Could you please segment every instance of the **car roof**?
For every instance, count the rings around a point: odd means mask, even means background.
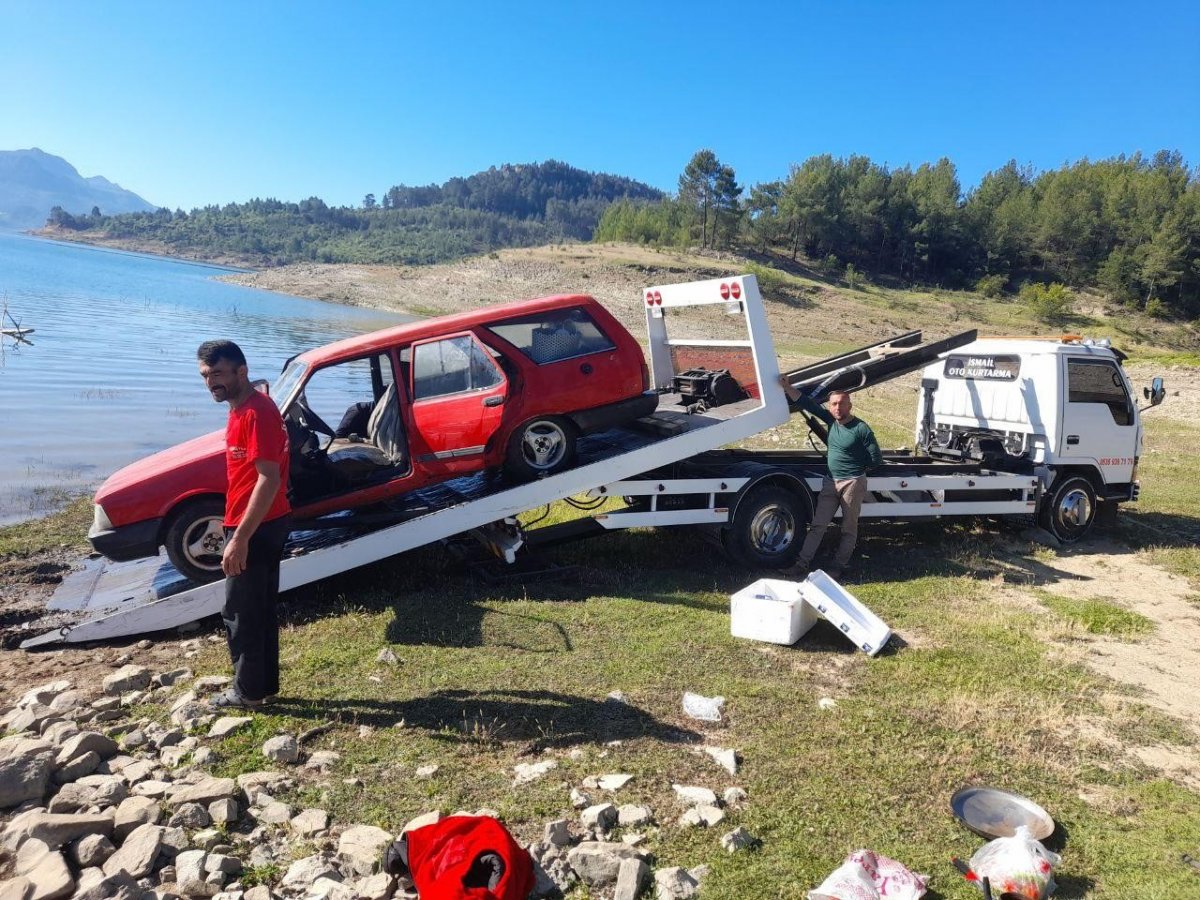
[[[600,306],[591,296],[579,294],[565,294],[490,306],[475,310],[430,318],[425,318],[331,343],[305,351],[296,357],[310,366],[323,366],[383,351],[393,346],[495,323],[504,320],[579,305]]]

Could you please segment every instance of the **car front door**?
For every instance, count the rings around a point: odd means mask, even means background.
[[[1106,484],[1125,484],[1132,480],[1138,440],[1134,407],[1125,376],[1115,361],[1109,359],[1065,356],[1067,395],[1063,410],[1058,459],[1063,464],[1074,463],[1099,467]]]
[[[412,416],[415,432],[412,444],[416,462],[427,469],[465,473],[481,469],[485,447],[501,423],[508,392],[508,381],[488,350],[469,332],[414,343],[412,350],[411,378]]]

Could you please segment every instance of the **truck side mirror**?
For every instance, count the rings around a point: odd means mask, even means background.
[[[1143,389],[1144,397],[1150,400],[1150,408],[1159,405],[1165,397],[1165,389],[1164,382],[1162,377],[1156,377],[1152,379],[1151,386]]]

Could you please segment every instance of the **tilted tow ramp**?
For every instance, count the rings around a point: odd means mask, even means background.
[[[517,487],[484,475],[449,482],[407,496],[394,523],[359,527],[349,516],[346,531],[323,531],[317,540],[294,532],[288,556],[281,565],[280,590],[286,591],[450,537],[483,529],[490,544],[503,540],[502,524],[520,513],[744,439],[786,421],[790,416],[756,278],[747,276],[649,288],[644,296],[654,386],[663,392],[657,412],[638,427],[616,429],[580,440],[580,463],[572,469]],[[50,602],[51,610],[71,618],[69,623],[21,643],[23,648],[107,639],[173,628],[218,613],[224,601],[224,581],[198,586],[183,581],[163,558],[121,564],[95,563],[68,577]],[[689,412],[681,396],[673,391],[676,374],[712,359],[734,360],[749,398],[700,412]],[[745,337],[734,340],[669,337],[667,319],[689,307],[721,307],[726,315],[740,319]]]

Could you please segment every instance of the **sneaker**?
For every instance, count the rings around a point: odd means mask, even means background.
[[[237,690],[231,687],[225,691],[212,697],[208,702],[209,707],[215,710],[238,709],[257,709],[264,705],[265,700],[251,700],[242,696]]]

